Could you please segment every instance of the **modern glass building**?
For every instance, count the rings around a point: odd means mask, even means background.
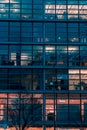
[[[27,129],[37,130],[87,130],[87,0],[0,0],[0,126],[6,129],[7,127],[11,128],[14,127],[19,129],[27,127]]]

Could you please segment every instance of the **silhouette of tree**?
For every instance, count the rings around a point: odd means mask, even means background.
[[[29,127],[31,126],[35,126],[40,125],[42,118],[42,106],[38,100],[33,98],[32,95],[24,94],[26,95],[21,95],[23,96],[19,95],[15,98],[17,99],[11,101],[11,105],[9,106],[8,107],[8,117],[9,123],[8,121],[9,125],[10,125],[14,127],[15,127],[16,130],[25,130]]]

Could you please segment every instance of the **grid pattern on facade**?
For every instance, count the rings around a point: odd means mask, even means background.
[[[33,43],[35,44],[40,43],[38,44],[45,43],[51,43],[64,44],[68,42],[68,44],[77,44],[84,43],[84,45],[87,41],[87,26],[86,22],[81,23],[75,22],[76,23],[70,22],[71,23],[63,22],[61,25],[61,22],[50,22],[46,21],[44,24],[43,20],[41,23],[40,21],[38,22],[32,21],[34,22],[29,21],[19,22],[16,21],[12,22],[1,22],[0,20],[0,42],[8,43],[8,41],[11,45],[14,41],[14,44],[19,43],[21,41],[22,44],[28,44]],[[5,39],[4,37],[5,35]]]
[[[50,93],[52,94],[46,93],[45,96],[45,107],[44,104],[44,94],[42,93],[36,94],[38,93],[3,93],[1,94],[0,95],[0,104],[1,102],[0,109],[0,126],[3,126],[4,122],[10,127],[14,127],[13,126],[17,127],[22,124],[23,125],[30,127],[42,127],[44,123],[48,129],[48,127],[51,127],[57,128],[60,127],[81,127],[86,127],[87,117],[87,102],[86,97],[87,99],[87,94],[70,94],[64,93],[60,94],[56,93]],[[45,113],[45,118],[44,115],[44,111]]]
[[[87,93],[86,95],[87,89],[87,0],[0,0],[0,93],[0,112],[0,126],[5,128],[5,125],[9,127],[17,127],[21,130],[21,127],[25,126],[30,129],[35,130],[39,129],[42,130],[48,130],[49,128],[53,130],[63,130],[61,127],[69,129],[68,127],[76,129],[77,128],[82,127],[86,130],[87,124]]]
[[[37,0],[39,1],[33,0],[28,0],[30,1],[26,0],[27,1],[23,0],[1,0],[0,3],[0,18],[2,19],[6,18],[5,19],[11,18],[12,19],[40,19],[61,20],[74,20],[72,19],[76,20],[78,19],[83,20],[87,20],[87,1],[85,0],[62,0],[62,2],[58,0]]]

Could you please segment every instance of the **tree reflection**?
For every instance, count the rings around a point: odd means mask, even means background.
[[[11,101],[10,105],[8,107],[8,116],[9,122],[8,120],[8,125],[11,126],[15,127],[16,130],[27,130],[28,127],[33,126],[37,126],[41,124],[42,118],[42,105],[39,100],[33,97],[32,97],[31,93],[29,96],[29,94],[21,95],[19,93],[15,99]]]

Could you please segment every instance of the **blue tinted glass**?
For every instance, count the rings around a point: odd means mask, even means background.
[[[44,1],[42,0],[33,0],[33,3],[36,4],[40,4]]]
[[[32,0],[22,0],[22,3],[32,3]]]

